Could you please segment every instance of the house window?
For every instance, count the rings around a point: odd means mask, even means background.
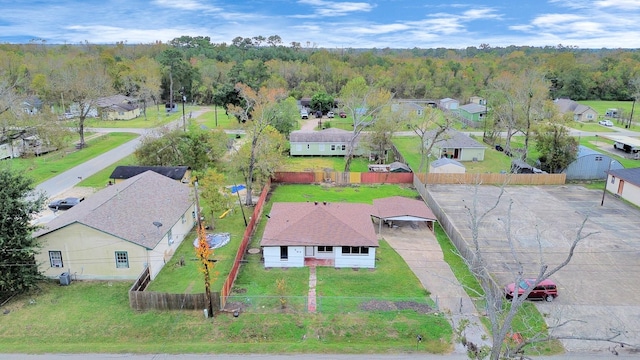
[[[595,161],[603,161],[603,157],[601,156],[595,156]]]
[[[62,268],[63,266],[61,251],[49,251],[49,254],[51,267],[56,268]]]
[[[614,184],[615,182],[615,176],[612,176],[611,179],[611,184]]]
[[[333,252],[333,247],[331,246],[318,246],[318,252],[331,253]]]
[[[367,247],[342,247],[342,254],[350,254],[354,255],[361,254],[365,255],[369,253],[369,248]]]
[[[336,149],[336,145],[331,145],[331,151],[335,151]]]
[[[181,218],[181,222],[184,224],[186,221],[186,216],[183,214]]]
[[[325,151],[325,144],[320,144],[319,147],[319,151],[323,151],[321,152]]]
[[[307,144],[307,150],[310,150],[310,144]]]
[[[280,259],[283,260],[287,260],[288,258],[288,247],[286,246],[281,246],[280,249]]]
[[[128,255],[129,254],[125,251],[115,251],[116,268],[129,268]]]
[[[172,230],[171,228],[168,232],[167,237],[168,235],[168,244],[171,245],[174,243],[174,240],[172,236]]]
[[[345,151],[346,149],[346,145],[342,145],[341,149],[343,150],[341,151]]]

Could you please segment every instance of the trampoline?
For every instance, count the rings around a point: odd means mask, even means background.
[[[227,244],[230,240],[230,233],[218,233],[214,234],[207,234],[206,236],[209,247],[213,249],[222,247],[223,246]],[[196,236],[193,243],[194,247],[198,247],[198,243],[199,243],[198,239]]]

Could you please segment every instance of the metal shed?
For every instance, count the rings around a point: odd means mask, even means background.
[[[624,166],[618,161],[607,155],[581,145],[578,148],[578,154],[576,159],[562,172],[566,174],[566,180],[589,180],[606,179],[607,175],[607,170],[611,170],[624,169]]]

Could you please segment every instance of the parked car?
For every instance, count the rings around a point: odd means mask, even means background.
[[[601,120],[600,119],[599,124],[604,126],[611,127],[613,126],[613,122],[609,120]]]
[[[327,118],[334,118],[335,114],[334,116],[334,112],[330,111],[327,113]]]
[[[49,203],[48,207],[53,210],[67,210],[83,201],[85,199],[82,197],[78,198],[74,197],[70,197],[68,198],[55,200],[50,203]]]
[[[308,119],[308,112],[306,110],[302,110],[300,114],[301,114],[301,118],[304,119]]]
[[[550,302],[558,296],[557,286],[551,279],[544,279],[528,294],[527,299],[537,299],[541,300],[543,299]],[[523,295],[531,286],[535,284],[535,279],[523,279],[518,285],[518,296]],[[515,292],[515,283],[512,283],[505,286],[504,292],[507,299],[512,299]]]
[[[322,118],[323,116],[323,115],[322,111],[319,111],[319,110],[315,112],[315,117],[318,118]]]
[[[342,118],[346,118],[347,116],[345,112],[343,111],[342,110],[339,114],[339,117]]]

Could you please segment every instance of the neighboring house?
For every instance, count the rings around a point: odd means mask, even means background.
[[[152,171],[147,171],[119,184],[106,187],[70,209],[61,213],[34,234],[42,247],[36,258],[42,273],[51,278],[59,277],[63,271],[76,279],[117,280],[132,280],[138,277],[145,268],[149,266],[151,279],[155,278],[166,262],[170,260],[178,246],[193,227],[195,222],[195,207],[191,188]]]
[[[453,111],[457,109],[459,105],[459,101],[451,98],[444,98],[439,101],[439,105],[440,109],[445,110]]]
[[[367,204],[345,203],[308,202],[304,203],[274,203],[270,211],[261,242],[265,267],[305,267],[305,259],[324,260],[336,268],[375,268],[376,249],[378,248],[378,240],[371,217],[374,208]]]
[[[80,105],[78,103],[74,103],[69,106],[69,116],[74,117],[80,117],[81,113]],[[98,112],[97,108],[93,107],[89,107],[85,117],[88,118],[93,118],[98,117]],[[86,111],[87,107],[85,107]]]
[[[400,162],[393,162],[389,164],[372,164],[368,165],[369,172],[380,172],[407,173],[411,173],[412,171],[409,166]]]
[[[137,101],[133,98],[118,94],[116,95],[101,98],[97,100],[97,106],[100,112],[101,117],[106,120],[128,120],[136,118],[141,115],[141,109],[138,105]]]
[[[43,102],[37,97],[33,96],[24,100],[22,104],[22,108],[24,112],[30,115],[34,115],[38,113],[42,108]]]
[[[191,169],[187,166],[175,166],[171,167],[159,166],[117,166],[109,177],[114,183],[118,183],[130,178],[136,176],[149,170],[165,176],[183,183],[190,183]]]
[[[374,217],[380,218],[379,227],[383,223],[392,226],[399,224],[418,222],[424,222],[430,230],[434,231],[434,224],[438,219],[428,207],[423,200],[418,200],[400,196],[394,196],[392,197],[373,199],[373,205],[375,212]]]
[[[444,157],[461,161],[483,161],[486,147],[467,135],[458,131],[450,129],[439,136],[432,149],[432,153],[438,158]],[[425,147],[429,146],[436,133],[434,130],[426,134],[426,141],[424,145]]]
[[[391,111],[395,113],[400,113],[406,116],[408,115],[423,116],[424,114],[424,106],[421,105],[415,102],[410,101],[406,100],[399,100],[398,102],[391,105]]]
[[[567,168],[562,172],[566,174],[566,180],[587,180],[606,179],[608,170],[613,170],[624,169],[624,166],[620,162],[605,154],[596,151],[581,145],[578,148],[578,152],[576,160],[569,164]]]
[[[478,96],[473,96],[471,97],[470,98],[469,103],[471,103],[485,106],[487,105],[487,101],[485,98]]]
[[[458,113],[461,118],[472,123],[483,123],[486,116],[487,111],[486,106],[473,103],[463,105],[458,108]]]
[[[640,168],[631,168],[627,169],[620,169],[607,171],[608,175],[606,183],[606,190],[615,194],[625,200],[630,202],[636,206],[640,206]]]
[[[290,156],[346,156],[348,144],[353,135],[353,132],[335,128],[330,128],[319,131],[309,131],[299,130],[291,132],[290,137]],[[362,149],[358,148],[360,135],[354,142],[354,155],[362,155],[367,153],[366,149]]]
[[[595,121],[599,115],[595,110],[588,106],[580,104],[575,101],[568,99],[555,99],[554,102],[558,110],[562,114],[572,114],[574,121],[579,121],[586,122]]]
[[[466,169],[464,165],[459,162],[455,160],[443,157],[431,162],[429,165],[429,173],[465,173]]]

